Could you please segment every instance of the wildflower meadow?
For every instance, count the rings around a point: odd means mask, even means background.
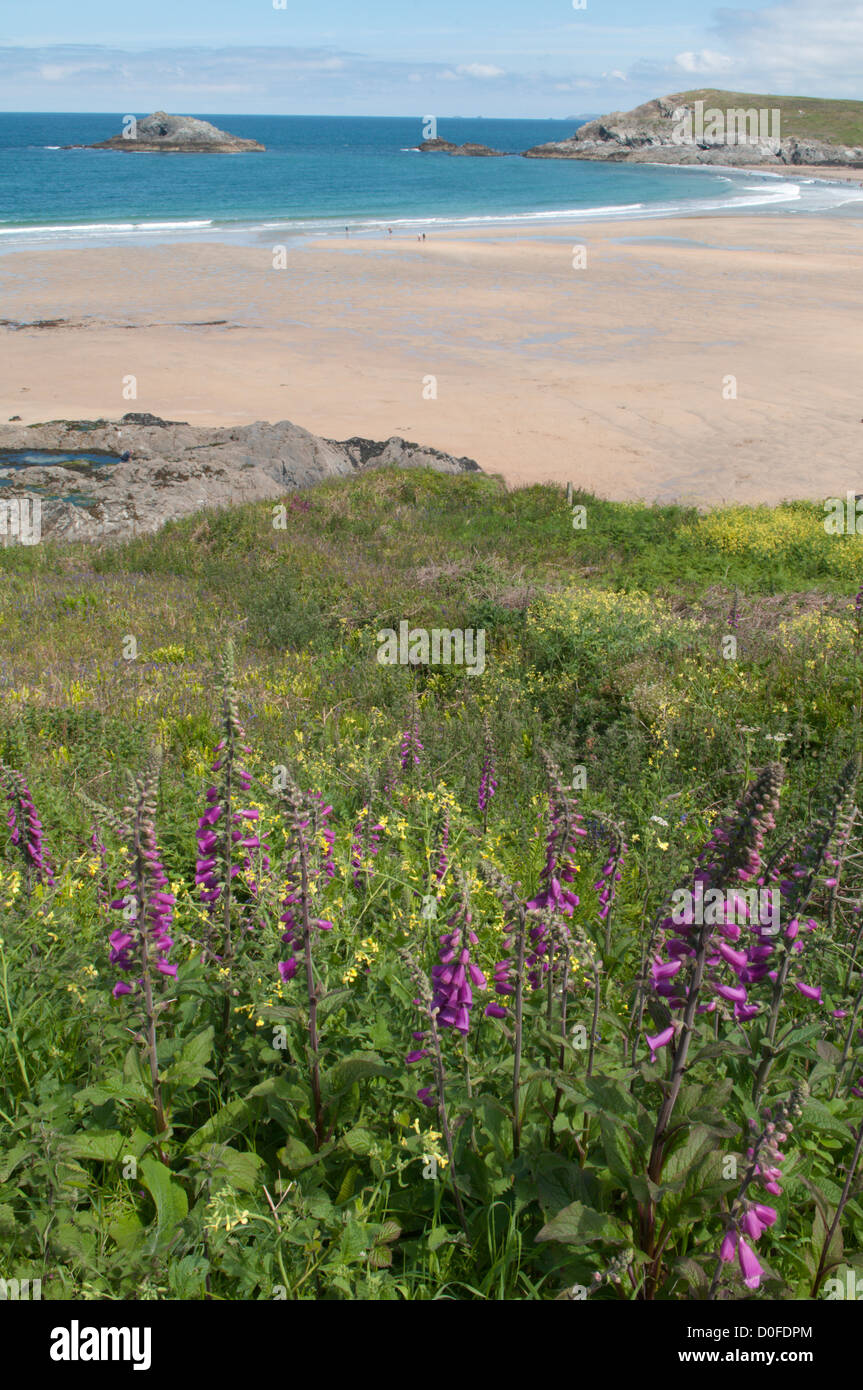
[[[607,503],[550,486],[508,490],[496,478],[378,472],[310,489],[280,530],[265,503],[206,513],[116,546],[0,550],[0,915],[0,1275],[40,1283],[42,1299],[688,1302],[839,1300],[863,1273],[863,847],[860,808],[863,538],[826,532],[817,505],[698,512]],[[382,632],[483,632],[484,663],[378,660]]]

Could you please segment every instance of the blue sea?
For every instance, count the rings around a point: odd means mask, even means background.
[[[863,214],[863,189],[823,181],[728,169],[701,169],[522,159],[458,159],[416,151],[423,134],[421,119],[219,115],[195,112],[221,128],[267,145],[266,153],[227,155],[134,154],[61,148],[65,144],[88,144],[121,133],[123,114],[0,114],[0,249],[191,240],[255,242],[264,238],[335,234],[377,234],[391,226],[395,235],[449,227],[722,213]],[[448,119],[439,121],[437,134],[454,142],[474,141],[511,152],[570,135],[581,121]]]

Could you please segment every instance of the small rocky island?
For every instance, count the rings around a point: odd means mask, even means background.
[[[220,153],[264,152],[265,146],[254,140],[238,137],[220,130],[210,123],[193,117],[169,115],[163,111],[158,111],[134,123],[118,135],[89,146],[65,146],[64,148],[81,148],[129,152]]]
[[[478,157],[504,157],[505,152],[498,151],[484,145],[470,142],[459,145],[441,138],[434,138],[423,142],[417,147],[421,152],[428,153],[440,152],[453,156]]]

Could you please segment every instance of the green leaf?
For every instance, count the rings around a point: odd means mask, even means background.
[[[83,1109],[89,1106],[97,1108],[111,1101],[126,1101],[147,1099],[149,1093],[142,1080],[130,1081],[117,1078],[101,1084],[97,1084],[84,1088],[76,1094],[74,1104],[77,1109]]]
[[[445,1226],[436,1226],[431,1232],[427,1239],[427,1249],[432,1252],[438,1249],[450,1240],[450,1233]]]
[[[108,1230],[109,1235],[120,1249],[130,1250],[143,1239],[146,1233],[146,1229],[136,1212],[127,1212],[110,1223]]]
[[[318,1163],[332,1151],[335,1146],[332,1142],[327,1144],[315,1154],[300,1140],[292,1135],[277,1153],[278,1160],[289,1172],[298,1173]]]
[[[259,1185],[259,1173],[264,1164],[263,1160],[255,1153],[248,1151],[241,1152],[224,1145],[214,1144],[198,1151],[195,1156],[202,1164],[211,1168],[215,1175],[223,1177],[228,1185],[235,1190],[248,1193],[256,1190]]]
[[[351,1165],[348,1169],[345,1175],[335,1200],[337,1206],[349,1201],[355,1190],[356,1180],[360,1175],[361,1169],[356,1165]]]
[[[322,1022],[332,1014],[337,1011],[352,993],[350,989],[345,988],[334,990],[327,994],[318,1003],[318,1022]]]
[[[815,1212],[812,1231],[812,1248],[816,1261],[820,1261],[821,1253],[825,1244],[829,1227],[836,1213],[829,1209],[823,1215],[819,1205]],[[842,1262],[844,1251],[844,1245],[840,1223],[837,1227],[830,1242],[825,1259],[825,1265],[828,1271]]]
[[[152,1196],[156,1208],[157,1224],[160,1235],[168,1235],[188,1214],[188,1203],[185,1191],[174,1179],[170,1170],[165,1164],[149,1155],[142,1159],[139,1168],[141,1180]]]
[[[706,1273],[694,1258],[688,1256],[679,1258],[674,1265],[674,1270],[682,1276],[696,1297],[704,1298],[708,1292],[709,1281]]]
[[[207,1064],[212,1056],[214,1041],[214,1028],[210,1026],[186,1042],[179,1056],[166,1071],[162,1079],[170,1085],[195,1086],[203,1079],[214,1079],[214,1074],[208,1069]]]
[[[207,1145],[232,1138],[243,1131],[252,1120],[255,1111],[246,1099],[238,1098],[222,1107],[188,1138],[185,1145],[185,1151],[192,1153]]]
[[[694,1174],[703,1161],[716,1147],[716,1137],[712,1131],[702,1124],[695,1124],[688,1133],[685,1142],[668,1157],[663,1165],[662,1179],[665,1184]]]
[[[600,1129],[604,1153],[608,1167],[613,1176],[626,1183],[636,1166],[621,1123],[604,1114],[600,1118]]]
[[[381,1058],[376,1053],[356,1053],[337,1063],[328,1073],[324,1080],[323,1088],[326,1095],[331,1099],[341,1095],[348,1090],[358,1081],[373,1077],[391,1076],[395,1074],[392,1068],[382,1062]]]
[[[367,1157],[375,1143],[375,1137],[372,1132],[358,1125],[343,1135],[340,1142],[349,1152],[358,1157]]]
[[[570,1204],[543,1226],[536,1237],[537,1241],[558,1241],[566,1244],[581,1245],[615,1234],[608,1217],[576,1201]]]
[[[340,1249],[340,1261],[347,1264],[357,1261],[366,1253],[369,1243],[365,1228],[349,1217],[343,1234]]]
[[[826,1131],[842,1136],[846,1141],[849,1137],[849,1127],[847,1123],[841,1120],[823,1103],[810,1098],[805,1105],[802,1118],[803,1122],[820,1132]]]
[[[91,1159],[106,1162],[116,1162],[126,1153],[130,1152],[129,1140],[124,1136],[116,1132],[84,1131],[70,1137],[66,1145],[66,1152],[76,1159]]]
[[[14,1147],[0,1158],[0,1182],[5,1182],[16,1168],[31,1152],[27,1145],[22,1144]]]

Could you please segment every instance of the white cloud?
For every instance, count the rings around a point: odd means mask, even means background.
[[[717,73],[727,71],[735,66],[735,60],[728,55],[707,49],[703,49],[697,52],[686,52],[676,55],[675,62],[678,67],[689,73]]]
[[[483,79],[490,79],[505,76],[504,70],[493,65],[474,63],[458,66],[456,70],[458,75]]]

